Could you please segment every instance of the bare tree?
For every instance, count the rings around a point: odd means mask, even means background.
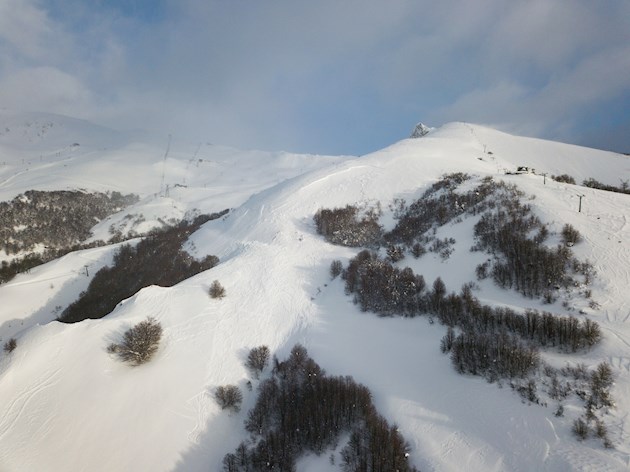
[[[117,344],[114,343],[107,347],[108,352],[116,354],[120,360],[124,361],[136,366],[148,362],[153,356],[158,349],[163,330],[160,323],[150,316],[147,319],[139,323],[128,330],[124,333],[122,342]]]
[[[247,359],[245,366],[252,371],[257,379],[259,375],[264,369],[268,363],[270,355],[270,351],[268,347],[263,345],[255,348],[252,348],[249,353]]]
[[[215,399],[219,405],[223,410],[228,409],[232,410],[234,412],[239,412],[243,397],[241,390],[235,385],[218,386],[214,394]]]

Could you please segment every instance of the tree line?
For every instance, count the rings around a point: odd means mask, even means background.
[[[128,244],[122,245],[114,256],[112,265],[103,268],[96,273],[90,283],[87,290],[80,295],[79,299],[69,305],[59,316],[58,321],[70,323],[81,321],[88,318],[95,319],[101,318],[110,313],[120,301],[130,297],[141,289],[150,285],[157,285],[167,287],[172,286],[196,274],[214,267],[219,261],[216,256],[210,255],[199,262],[182,249],[182,245],[193,232],[206,222],[224,216],[225,212],[199,216],[190,222],[185,220],[173,227],[153,231],[134,246]]]
[[[555,347],[564,351],[572,352],[595,345],[601,338],[601,331],[597,323],[586,318],[581,321],[571,316],[558,316],[551,313],[528,310],[521,314],[507,307],[492,307],[481,303],[472,293],[470,285],[464,286],[459,294],[454,292],[449,293],[442,279],[438,277],[429,289],[422,275],[417,275],[409,268],[400,269],[373,251],[363,250],[350,260],[347,267],[341,273],[347,294],[353,295],[353,300],[364,311],[369,311],[387,316],[396,315],[404,316],[435,315],[443,325],[457,327],[463,330],[495,334],[506,331],[541,347]]]

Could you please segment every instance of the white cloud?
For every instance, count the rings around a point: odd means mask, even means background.
[[[383,145],[405,135],[409,127],[419,119],[477,121],[501,126],[514,125],[530,133],[548,132],[557,122],[572,123],[630,89],[628,66],[630,35],[624,22],[630,15],[630,3],[610,0],[595,4],[587,0],[508,2],[498,0],[426,2],[362,0],[307,2],[280,0],[272,2],[205,0],[159,0],[162,15],[147,15],[140,1],[132,8],[116,9],[117,2],[91,4],[70,0],[0,0],[0,83],[6,88],[0,95],[3,105],[18,108],[49,107],[46,111],[64,112],[127,127],[144,126],[175,133],[184,128],[214,141],[247,146],[302,149],[320,141],[330,150],[340,143],[341,129],[348,129],[343,141]],[[380,144],[366,126],[348,124],[360,120],[381,132]],[[398,135],[384,133],[400,122]]]
[[[5,41],[10,44],[17,54],[22,55],[29,59],[40,60],[46,56],[50,48],[48,41],[54,34],[53,29],[45,13],[33,5],[21,0],[0,0],[0,40]]]
[[[0,101],[5,107],[13,109],[35,111],[50,110],[60,113],[73,114],[78,117],[84,116],[81,110],[89,110],[92,105],[92,96],[88,88],[75,77],[71,75],[52,67],[34,67],[20,69],[9,75],[3,77],[0,81]]]

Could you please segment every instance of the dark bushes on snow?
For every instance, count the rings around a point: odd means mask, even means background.
[[[574,381],[559,381],[556,373],[544,373],[541,381],[540,373],[554,370],[540,360],[539,348],[555,348],[566,353],[592,347],[602,339],[602,333],[598,324],[590,320],[531,310],[519,313],[509,308],[484,305],[472,294],[473,283],[465,285],[459,293],[449,292],[439,276],[428,289],[424,279],[408,268],[398,268],[406,250],[418,258],[428,250],[438,253],[444,259],[449,256],[455,241],[451,238],[439,239],[437,229],[450,222],[460,223],[464,215],[478,215],[474,230],[475,244],[470,251],[486,251],[490,256],[475,269],[478,279],[492,277],[500,287],[516,289],[525,296],[541,298],[552,304],[559,289],[576,287],[590,283],[593,273],[592,264],[575,259],[570,248],[581,240],[579,232],[569,224],[564,225],[560,234],[563,244],[553,247],[545,245],[550,231],[521,200],[524,194],[514,186],[486,178],[469,191],[459,191],[458,186],[471,178],[463,174],[450,174],[434,184],[417,200],[408,206],[401,199],[392,206],[397,223],[392,231],[384,234],[376,248],[386,247],[379,252],[364,250],[356,255],[342,272],[346,292],[362,310],[389,316],[436,316],[448,329],[439,346],[443,353],[450,353],[452,364],[458,372],[482,376],[492,383],[508,377],[510,386],[530,403],[547,404],[538,397],[542,384],[552,399],[561,401],[573,391],[586,405],[586,435],[590,424],[595,420],[595,430],[601,432],[605,447],[613,447],[605,434],[605,424],[595,416],[595,410],[614,405],[609,393],[612,377],[610,367],[604,366],[591,373],[584,369],[566,367],[559,372],[564,376],[579,375]],[[562,416],[563,408],[560,403],[556,411]]]
[[[176,226],[149,234],[134,247],[128,244],[122,245],[114,258],[112,266],[103,268],[95,274],[86,292],[82,293],[79,299],[67,307],[59,317],[59,321],[70,323],[81,321],[88,318],[97,319],[109,314],[119,302],[134,295],[141,289],[150,285],[157,285],[167,287],[172,286],[192,276],[215,266],[218,262],[218,257],[210,255],[198,262],[181,248],[186,239],[205,222],[223,216],[223,212],[199,217],[192,222],[183,221]]]
[[[30,190],[8,202],[0,202],[0,250],[4,249],[8,255],[33,250],[38,243],[53,249],[60,249],[76,245],[91,236],[90,230],[98,221],[138,201],[137,195],[123,195],[118,192],[104,193],[89,193],[81,191],[42,191]]]
[[[347,268],[342,275],[345,281],[346,292],[355,294],[355,300],[360,306],[363,311],[372,311],[384,315],[401,314],[407,316],[412,316],[424,310],[425,299],[422,295],[426,285],[423,277],[415,275],[410,268],[398,269],[386,260],[380,259],[376,253],[364,250],[351,260]]]
[[[209,290],[208,292],[211,298],[216,299],[220,299],[225,297],[226,293],[226,291],[222,284],[217,280],[214,280],[210,286]]]
[[[440,321],[447,326],[459,327],[464,330],[496,334],[505,331],[515,334],[523,339],[545,347],[553,347],[572,352],[595,345],[601,338],[601,331],[598,324],[588,319],[581,321],[573,317],[557,316],[550,313],[528,310],[522,315],[508,308],[495,308],[482,304],[473,296],[469,287],[465,287],[459,295],[454,293],[448,294],[443,281],[439,278],[433,283],[432,290],[427,291],[423,276],[414,274],[410,268],[398,269],[386,260],[379,258],[377,253],[364,250],[351,260],[343,273],[346,293],[354,295],[354,301],[365,311],[370,311],[383,315],[416,316],[429,313],[437,315]]]
[[[331,262],[330,269],[330,274],[333,279],[334,279],[341,274],[343,269],[343,265],[341,261],[339,260],[334,260]]]
[[[517,200],[506,201],[496,211],[484,213],[474,228],[477,243],[474,249],[485,250],[496,257],[489,271],[495,282],[503,288],[513,288],[528,297],[542,297],[547,292],[563,287],[568,287],[574,284],[573,269],[579,261],[574,258],[570,249],[565,246],[550,248],[543,244],[546,234],[545,226],[532,214],[529,205],[523,205]],[[572,228],[568,237],[577,239],[580,235]],[[534,237],[529,235],[537,231]]]
[[[588,434],[588,427],[587,423],[582,420],[582,418],[578,418],[574,421],[572,430],[574,434],[579,440],[583,440],[587,438]]]
[[[248,356],[245,365],[254,375],[257,379],[262,372],[268,364],[270,355],[270,351],[268,347],[263,345],[258,347],[252,348],[248,354]]]
[[[239,411],[242,403],[243,397],[241,390],[236,385],[228,385],[224,386],[219,386],[215,391],[214,397],[222,410],[228,409],[235,413]]]
[[[550,231],[533,213],[530,206],[520,201],[524,194],[513,185],[493,181],[490,177],[482,179],[479,184],[466,191],[460,191],[458,186],[472,178],[465,174],[458,173],[445,175],[408,206],[401,199],[395,203],[396,226],[389,232],[383,234],[378,240],[371,238],[368,244],[362,244],[359,238],[351,238],[338,228],[353,228],[357,221],[357,207],[331,210],[320,209],[315,216],[318,231],[326,236],[328,240],[339,244],[384,247],[391,262],[399,262],[409,250],[417,259],[429,250],[438,254],[445,260],[451,255],[455,242],[453,238],[437,238],[436,233],[438,228],[465,215],[481,215],[474,228],[475,244],[471,250],[488,252],[492,256],[477,271],[479,278],[492,277],[497,284],[504,288],[512,288],[529,297],[544,298],[551,302],[555,299],[554,292],[563,287],[575,286],[581,283],[576,275],[584,276],[584,283],[589,283],[593,267],[574,258],[569,246],[578,243],[581,235],[570,225],[565,225],[561,234],[566,244],[554,248],[544,245]],[[369,224],[378,225],[377,221],[371,219]],[[339,240],[329,234],[340,236]]]
[[[349,205],[344,208],[326,209],[319,209],[315,215],[314,219],[318,233],[324,236],[326,240],[334,244],[353,247],[364,246],[371,246],[379,243],[382,233],[382,229],[378,222],[378,216],[376,211],[370,211],[360,217],[358,207]]]
[[[554,180],[558,182],[571,184],[575,185],[576,183],[575,179],[571,176],[567,174],[562,174],[557,176],[553,175],[550,177]]]
[[[569,224],[565,224],[561,232],[562,242],[568,246],[572,246],[580,242],[582,238],[579,232],[573,226]]]
[[[15,338],[10,338],[4,345],[4,352],[9,353],[13,352],[17,346],[17,342]]]
[[[602,190],[626,194],[630,194],[630,189],[628,185],[628,181],[622,181],[620,186],[618,187],[611,185],[604,184],[592,178],[590,178],[583,181],[583,185],[587,187]]]
[[[460,334],[452,341],[451,354],[451,360],[456,370],[460,373],[469,373],[475,375],[479,375],[490,378],[524,378],[537,369],[540,363],[539,354],[535,348],[528,346],[517,338],[504,332],[496,334],[482,333],[474,331],[468,331]]]
[[[247,416],[246,428],[252,435],[251,442],[241,443],[234,453],[227,454],[223,461],[224,471],[230,472],[275,470],[296,471],[296,459],[307,452],[322,453],[338,441],[342,433],[350,433],[350,440],[341,453],[343,470],[389,472],[397,470],[403,472],[416,470],[408,462],[408,446],[395,426],[390,426],[385,419],[375,411],[368,388],[354,382],[351,377],[330,377],[309,357],[305,348],[296,344],[287,360],[283,362],[276,361],[272,377],[260,383],[257,403]]]

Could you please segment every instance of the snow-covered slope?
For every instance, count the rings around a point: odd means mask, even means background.
[[[630,175],[630,159],[616,154],[509,135],[475,125],[453,122],[419,139],[403,140],[383,150],[361,157],[325,157],[235,150],[218,146],[176,143],[144,144],[126,137],[107,146],[87,142],[67,153],[45,154],[42,142],[31,150],[19,138],[0,138],[0,197],[4,201],[28,189],[85,188],[139,193],[142,199],[129,213],[147,213],[153,218],[178,217],[196,208],[204,212],[234,208],[226,218],[207,222],[189,241],[188,249],[196,256],[217,255],[222,263],[171,288],[149,287],[122,303],[106,318],[67,325],[53,321],[56,306],[65,306],[87,287],[84,265],[96,269],[111,260],[113,247],[81,251],[37,268],[0,287],[0,338],[18,337],[16,351],[0,357],[0,471],[43,470],[220,470],[221,459],[244,438],[243,421],[256,396],[244,387],[250,376],[242,364],[249,349],[264,344],[282,359],[297,341],[305,345],[314,359],[331,374],[351,375],[373,391],[375,404],[390,422],[395,422],[411,445],[412,462],[423,471],[627,470],[630,459],[627,415],[630,411],[630,299],[630,249],[630,196],[559,183],[534,175],[506,176],[503,169],[524,165],[552,174],[570,173],[578,182],[589,177],[615,185]],[[530,202],[541,220],[557,225],[572,223],[587,240],[574,248],[578,256],[593,261],[599,273],[592,292],[601,307],[586,314],[601,325],[606,339],[594,350],[571,356],[547,353],[551,362],[610,362],[618,378],[613,393],[618,405],[607,419],[615,450],[604,450],[597,441],[577,442],[571,434],[571,417],[555,418],[552,407],[528,406],[514,393],[478,378],[457,375],[438,347],[445,328],[422,319],[385,319],[359,310],[345,294],[340,280],[331,281],[328,270],[332,259],[348,260],[357,250],[330,245],[315,233],[312,217],[317,209],[354,203],[385,206],[395,198],[413,199],[446,172],[464,172],[511,181],[536,198]],[[409,263],[430,282],[439,274],[451,290],[472,279],[480,254],[469,252],[471,233],[456,225],[440,230],[455,233],[456,252],[445,262],[431,254]],[[125,330],[148,316],[154,316],[164,327],[164,337],[155,359],[134,369],[108,355],[105,348]],[[241,413],[229,415],[219,409],[212,397],[213,388],[230,382],[241,386],[246,396]],[[477,295],[486,302],[541,308],[540,303],[494,287],[486,280]],[[325,457],[304,457],[297,469],[308,471],[339,470]],[[227,298],[211,301],[206,292],[212,280],[220,280],[227,290]],[[586,195],[582,212],[577,213],[577,194]]]

